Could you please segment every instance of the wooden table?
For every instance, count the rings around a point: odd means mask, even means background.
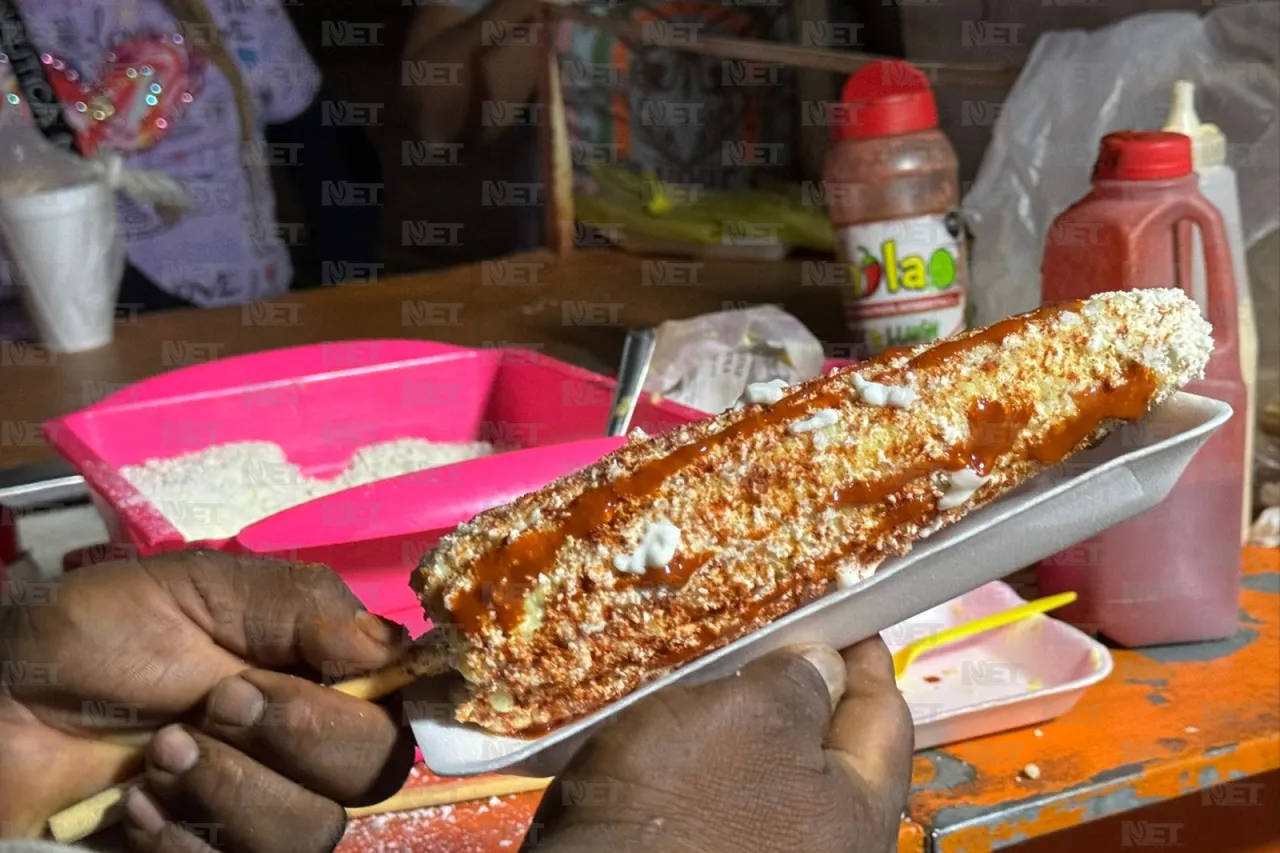
[[[908,818],[902,825],[899,850],[976,853],[1017,845],[1020,853],[1124,849],[1171,844],[1178,850],[1240,853],[1279,849],[1280,728],[1280,553],[1248,550],[1245,587],[1238,633],[1226,642],[1137,652],[1117,651],[1114,675],[1089,691],[1073,712],[1051,723],[924,752],[917,756]],[[0,386],[5,404],[0,436],[0,468],[50,457],[38,433],[42,420],[82,407],[134,380],[198,361],[302,343],[353,338],[428,338],[468,345],[517,344],[604,371],[616,362],[627,327],[748,304],[772,302],[783,305],[827,341],[832,356],[847,356],[838,292],[821,284],[821,265],[648,262],[611,251],[588,251],[561,260],[539,253],[377,284],[295,294],[275,303],[125,318],[114,344],[96,352],[54,357],[37,348],[0,343]],[[529,795],[355,821],[340,849],[344,853],[395,849],[412,853],[502,853],[516,850],[539,797]],[[1040,767],[1039,780],[1020,775],[1029,763]],[[438,784],[420,769],[411,784]]]
[[[29,346],[0,341],[0,382],[5,406],[0,416],[0,469],[47,458],[53,453],[40,438],[40,423],[51,417],[79,409],[138,379],[201,361],[304,343],[363,338],[431,339],[466,345],[512,345],[528,347],[592,369],[611,372],[618,361],[627,328],[750,304],[778,302],[831,344],[831,355],[848,357],[838,291],[818,283],[824,263],[691,263],[642,259],[610,250],[575,251],[566,261],[541,252],[369,285],[350,285],[291,294],[278,301],[210,310],[185,310],[122,318],[115,341],[98,351],[60,356]]]

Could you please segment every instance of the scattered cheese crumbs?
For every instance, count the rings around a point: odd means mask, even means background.
[[[747,385],[742,398],[746,403],[751,404],[763,403],[771,405],[777,403],[785,396],[784,392],[788,385],[783,379],[775,379],[764,382],[751,383]]]
[[[790,434],[800,434],[815,431],[832,425],[838,421],[840,417],[839,411],[832,409],[822,409],[815,412],[808,418],[789,424],[787,429]]]
[[[630,555],[619,555],[614,558],[614,566],[619,571],[631,574],[643,574],[648,568],[662,568],[670,563],[679,547],[681,530],[665,518],[650,524],[645,532],[637,549]]]
[[[1045,736],[1042,730],[1037,728],[1033,732],[1034,736],[1039,738]]]
[[[942,519],[934,519],[932,522],[921,528],[918,534],[920,539],[926,539],[938,531],[942,525]]]
[[[1193,734],[1200,733],[1198,727],[1192,726],[1188,726],[1184,728],[1184,732],[1188,734]]]
[[[1039,779],[1041,775],[1041,770],[1036,764],[1032,763],[1024,766],[1022,773],[1024,777],[1033,780]]]
[[[491,807],[496,807],[504,805],[504,802],[500,798],[496,796],[492,796],[487,803]]]
[[[911,405],[917,398],[915,390],[907,386],[891,386],[869,381],[857,374],[853,374],[853,382],[859,398],[864,402],[872,406],[904,409]]]
[[[947,472],[950,487],[946,494],[939,500],[937,506],[939,510],[946,510],[960,506],[967,502],[980,487],[988,481],[990,477],[981,477],[969,469],[965,468],[954,472]]]
[[[868,565],[857,561],[848,561],[840,566],[837,571],[837,585],[839,589],[846,589],[854,586],[873,574],[880,561]]]
[[[638,440],[644,440],[650,437],[641,427],[637,426],[632,429],[629,435],[630,438]]]

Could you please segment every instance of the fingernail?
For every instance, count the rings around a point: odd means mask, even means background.
[[[360,611],[355,618],[355,623],[362,631],[376,642],[385,646],[391,646],[397,644],[407,638],[403,627],[389,620],[368,611]]]
[[[150,795],[139,788],[134,787],[128,793],[125,800],[124,809],[127,820],[147,834],[154,834],[159,832],[164,826],[166,819]]]
[[[833,709],[841,700],[846,690],[847,680],[845,664],[839,653],[831,647],[820,645],[803,646],[795,651],[814,667],[827,687]]]
[[[257,724],[263,717],[265,710],[265,699],[260,690],[242,677],[236,676],[224,680],[216,688],[210,699],[208,710],[210,717],[216,722],[231,726],[248,727]]]
[[[160,769],[175,775],[179,775],[192,768],[199,759],[199,749],[193,738],[179,725],[170,725],[160,730],[152,740],[149,752],[150,762]]]

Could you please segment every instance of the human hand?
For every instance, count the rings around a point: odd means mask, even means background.
[[[895,683],[890,652],[878,637],[839,653],[822,645],[786,650],[761,658],[734,676],[691,688],[670,688],[636,705],[598,733],[545,795],[526,849],[546,853],[580,853],[605,850],[615,853],[738,853],[743,850],[821,853],[886,853],[894,849],[910,780],[913,728],[909,711]]]
[[[375,803],[395,792],[406,777],[413,758],[411,735],[396,724],[397,712],[344,695],[291,672],[325,673],[341,677],[389,664],[403,652],[405,630],[367,612],[336,575],[326,568],[252,560],[215,552],[183,552],[132,563],[107,564],[77,570],[53,582],[10,592],[18,601],[0,615],[0,778],[19,780],[0,802],[0,836],[36,836],[51,814],[142,771],[146,782],[126,799],[125,835],[137,851],[272,853],[332,850],[341,836],[347,806]]]

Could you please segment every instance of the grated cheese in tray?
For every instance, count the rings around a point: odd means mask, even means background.
[[[281,446],[271,442],[247,441],[215,445],[204,450],[165,459],[155,459],[120,469],[121,475],[189,541],[232,538],[245,527],[284,510],[316,498],[383,479],[491,455],[496,451],[489,442],[438,443],[416,438],[404,438],[358,448],[343,471],[331,478],[308,477],[298,466],[288,461]]]

